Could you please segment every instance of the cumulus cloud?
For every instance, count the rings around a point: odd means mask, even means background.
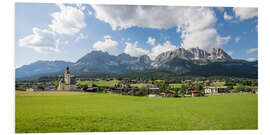
[[[137,47],[138,42],[136,41],[135,43],[127,42],[125,42],[126,46],[124,52],[125,53],[130,55],[131,56],[135,57],[139,57],[143,55],[148,55],[149,53],[149,51],[142,48]]]
[[[235,40],[234,38],[235,43],[237,43],[242,39],[239,37],[235,37]]]
[[[252,18],[258,16],[258,9],[256,8],[249,8],[235,7],[237,8],[233,8],[234,14],[235,12],[235,17],[239,18],[240,22],[241,21]]]
[[[252,61],[256,61],[258,59],[256,58],[249,58],[246,60],[251,62]]]
[[[67,41],[63,41],[64,46],[65,45],[68,45],[69,43],[69,41],[65,40]]]
[[[57,6],[59,7],[60,11],[52,14],[51,15],[53,18],[51,22],[51,24],[49,24],[49,27],[55,32],[60,34],[73,35],[77,33],[79,33],[82,28],[86,27],[86,24],[84,20],[85,17],[83,12],[82,9],[80,9],[70,6],[66,6],[62,4],[58,4]]]
[[[181,33],[182,39],[183,39],[184,47],[191,48],[189,47],[197,46],[203,49],[210,49],[214,47],[219,47],[225,43],[225,41],[229,39],[229,37],[222,37],[218,34],[214,28],[215,24],[217,20],[214,12],[211,8],[201,7],[186,7],[164,6],[135,6],[127,5],[129,6],[117,5],[91,5],[95,11],[96,18],[109,24],[113,30],[120,30],[129,28],[137,26],[142,28],[163,29],[168,29],[173,27],[177,27],[177,31]],[[197,40],[198,34],[200,34],[200,37],[198,41],[193,41]],[[197,43],[195,44],[186,44],[188,43]],[[210,38],[210,41],[205,40]]]
[[[162,45],[160,44],[152,48],[150,54],[149,52],[149,57],[153,60],[160,54],[164,52],[176,50],[174,49],[177,49],[176,45],[171,44],[169,41],[167,41]]]
[[[253,48],[246,50],[246,54],[250,54],[251,53],[259,51],[258,50],[258,48]]]
[[[80,33],[78,37],[77,36],[76,40],[87,39],[88,37],[89,36],[82,34],[84,33]]]
[[[230,36],[224,37],[219,36],[219,35],[215,29],[211,28],[212,29],[207,29],[199,31],[196,31],[189,35],[182,36],[183,40],[184,38],[182,45],[183,48],[191,48],[198,47],[205,50],[209,50],[213,48],[218,48],[222,45],[227,43],[230,39]]]
[[[34,49],[36,51],[44,53],[53,52],[59,52],[58,47],[59,43],[59,39],[57,39],[54,32],[44,29],[43,30],[35,27],[32,29],[33,33],[33,34],[27,36],[21,39],[19,39],[18,43],[20,47],[25,47]]]
[[[86,7],[79,3],[75,5],[82,11],[83,11],[87,8]]]
[[[148,37],[148,39],[146,43],[151,45],[154,46],[155,44],[156,39],[151,37]]]
[[[233,16],[228,15],[227,12],[224,12],[224,19],[227,20],[232,20],[233,18]]]
[[[116,47],[118,46],[118,42],[111,39],[111,36],[107,35],[105,36],[104,37],[104,41],[96,41],[98,42],[94,43],[93,48],[95,48],[95,49],[100,51],[107,52],[111,53],[111,52],[115,51]]]
[[[138,43],[137,41],[133,43],[127,42],[125,43],[126,45],[124,52],[129,55],[135,57],[139,57],[143,55],[147,55],[153,60],[160,54],[164,52],[176,50],[174,49],[177,49],[177,46],[170,43],[170,41],[167,41],[163,44],[159,44],[155,46],[151,49],[151,51],[138,47]]]
[[[110,24],[113,30],[117,30],[126,29],[131,27],[138,26],[144,28],[167,29],[175,26],[190,25],[192,26],[191,29],[199,29],[207,27],[215,23],[216,19],[213,11],[208,8],[198,7],[185,7],[163,6],[138,6],[128,5],[124,6],[120,5],[92,5],[93,9],[95,10],[95,14],[96,18]],[[200,23],[194,22],[200,20]]]

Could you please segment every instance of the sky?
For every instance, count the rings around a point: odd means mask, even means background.
[[[15,66],[16,68],[33,63],[39,60],[61,60],[75,62],[80,58],[88,53],[96,50],[106,52],[112,55],[117,55],[124,53],[137,57],[144,55],[148,55],[152,60],[160,54],[167,51],[171,51],[181,47],[186,49],[194,47],[198,47],[204,50],[209,50],[213,48],[221,48],[229,54],[232,58],[253,61],[258,59],[258,12],[257,8],[218,7],[196,7],[174,6],[151,6],[129,5],[100,5],[78,4],[30,3],[15,3]]]

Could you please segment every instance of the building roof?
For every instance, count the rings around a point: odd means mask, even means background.
[[[199,90],[192,90],[193,93],[200,92]]]

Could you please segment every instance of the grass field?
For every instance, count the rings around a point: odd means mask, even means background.
[[[175,84],[170,84],[168,85],[172,88],[181,88],[183,84],[184,85],[185,84],[177,83],[173,83]]]
[[[131,84],[132,87],[136,87],[140,88],[143,87],[147,87],[147,86],[152,84],[143,83],[139,83],[137,84]]]
[[[71,93],[60,96],[56,91],[55,95],[52,93],[47,94],[44,91],[41,95],[39,92],[16,92],[16,108],[15,117],[16,133],[39,132],[81,132],[104,131],[153,131],[196,130],[254,129],[258,129],[258,99],[256,94],[217,95],[213,96],[194,98],[152,98],[144,97],[124,96],[111,94]]]
[[[211,86],[224,86],[225,84],[225,82],[215,82],[211,83]]]
[[[76,82],[82,85],[86,85],[85,84],[91,87],[93,85],[91,84],[96,84],[98,86],[116,86],[114,85],[119,83],[119,80],[114,80],[108,81],[102,80],[99,80],[95,81],[78,81]]]

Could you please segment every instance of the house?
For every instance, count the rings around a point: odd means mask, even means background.
[[[147,86],[149,90],[149,93],[156,94],[158,94],[160,89],[157,87],[153,85],[149,85],[151,86]]]
[[[251,92],[254,93],[258,93],[258,86],[253,86]]]
[[[176,91],[171,90],[167,90],[166,93],[167,98],[168,97],[172,97],[176,95]]]
[[[124,88],[113,88],[112,90],[111,88],[111,93],[115,93],[118,94],[122,93],[123,89]]]
[[[205,88],[205,92],[204,90],[205,94],[212,94],[225,93],[226,91],[227,86],[206,86]]]
[[[33,88],[27,88],[26,91],[31,92],[35,91],[34,90]]]
[[[161,98],[162,97],[166,97],[166,93],[165,92],[161,92],[163,93],[160,93]]]
[[[165,97],[172,97],[176,95],[176,91],[170,90],[166,90],[166,91],[159,94],[160,96]]]
[[[97,92],[98,87],[89,87],[84,91],[91,92]]]
[[[192,93],[192,97],[197,97],[202,96],[201,92],[198,90],[193,90]]]

